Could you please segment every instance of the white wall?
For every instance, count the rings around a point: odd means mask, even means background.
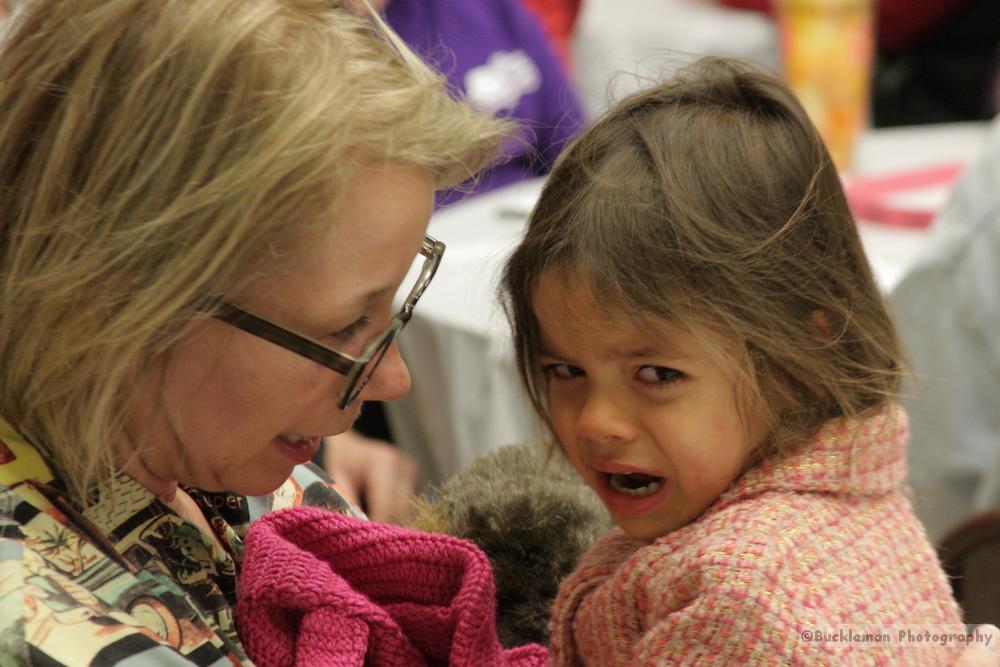
[[[779,66],[777,32],[770,18],[760,13],[721,7],[708,0],[584,0],[575,31],[573,49],[575,64],[574,79],[586,110],[593,117],[607,108],[610,100],[615,100],[643,86],[644,81],[662,78],[683,63],[698,55],[716,55],[746,58],[775,69]]]

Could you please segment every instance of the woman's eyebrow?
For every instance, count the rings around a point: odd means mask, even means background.
[[[328,319],[324,320],[325,324],[323,329],[337,329],[341,328],[342,324],[333,324],[337,322],[343,322],[344,317],[348,314],[356,315],[360,313],[364,313],[377,301],[393,291],[392,288],[387,286],[373,290],[365,294],[359,295],[350,300],[346,306],[338,307],[336,317],[332,313],[328,315]]]
[[[392,292],[393,288],[389,286],[385,286],[371,291],[365,294],[360,295],[353,300],[352,305],[352,309],[364,309],[370,306],[387,294]]]

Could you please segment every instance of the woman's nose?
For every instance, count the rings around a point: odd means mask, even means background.
[[[411,385],[411,378],[407,367],[400,353],[397,342],[393,341],[385,353],[381,361],[373,373],[360,398],[364,400],[392,401],[400,399],[409,392]]]
[[[577,435],[593,442],[614,442],[625,443],[633,441],[637,436],[637,430],[633,418],[623,397],[610,395],[608,391],[591,391],[586,397],[580,408],[576,423],[576,431]]]

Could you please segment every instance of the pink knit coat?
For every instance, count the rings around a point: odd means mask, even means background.
[[[651,543],[636,542],[617,529],[603,538],[584,557],[559,590],[551,624],[553,665],[624,665],[941,665],[954,663],[959,649],[806,641],[805,631],[844,624],[960,624],[960,613],[934,551],[904,492],[906,416],[894,407],[860,423],[829,422],[813,439],[782,459],[766,461],[745,473],[696,521]]]
[[[420,532],[351,518],[317,508],[297,508],[273,512],[256,521],[247,533],[236,608],[238,628],[248,654],[258,667],[347,667],[355,665],[411,667],[435,664],[469,667],[531,667],[545,665],[547,650],[535,644],[504,651],[499,644],[495,627],[495,589],[489,562],[475,545],[453,537]]]

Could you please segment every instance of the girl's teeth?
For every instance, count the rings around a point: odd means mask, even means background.
[[[286,433],[281,435],[282,438],[292,443],[296,443],[307,439],[307,437],[296,434],[292,434]]]
[[[650,495],[658,490],[662,484],[661,478],[654,478],[647,475],[640,475],[644,479],[648,478],[650,481],[640,486],[636,486],[635,480],[628,479],[635,473],[625,473],[621,474],[611,474],[609,477],[610,486],[616,491],[630,496],[639,497]]]

